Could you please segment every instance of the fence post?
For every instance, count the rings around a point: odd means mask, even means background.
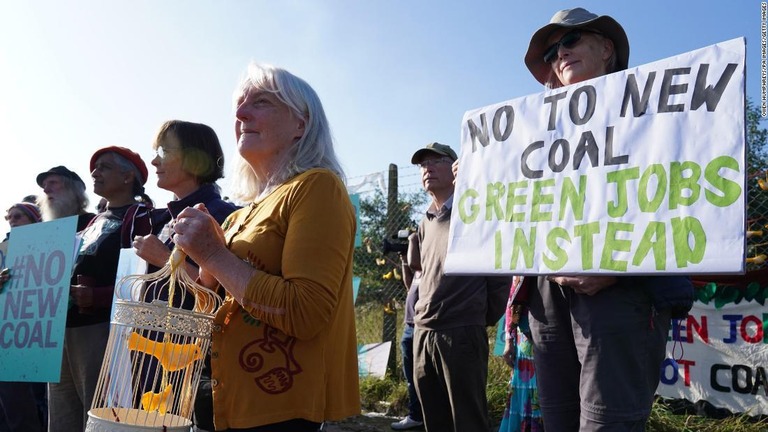
[[[389,376],[394,377],[398,376],[397,371],[397,354],[399,346],[397,342],[397,310],[392,307],[383,307],[382,342],[391,341],[391,348],[387,365],[387,369]],[[396,217],[399,213],[397,208],[398,204],[398,168],[396,164],[389,164],[388,183],[387,209],[386,224],[386,235],[389,237],[396,233],[398,229]],[[392,293],[387,300],[390,306],[395,303],[394,294],[396,292],[393,288],[387,292]],[[393,279],[388,284],[395,284],[399,282]]]

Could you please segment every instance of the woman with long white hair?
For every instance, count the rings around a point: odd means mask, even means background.
[[[174,226],[174,242],[200,266],[200,280],[208,287],[226,290],[225,302],[216,314],[211,353],[214,418],[216,431],[317,431],[325,420],[335,420],[360,413],[354,310],[352,296],[352,264],[356,218],[344,184],[344,176],[335,154],[329,126],[320,101],[314,90],[303,80],[285,70],[271,66],[252,64],[236,92],[235,135],[239,143],[234,197],[250,203],[234,213],[220,227],[201,205],[181,211]]]

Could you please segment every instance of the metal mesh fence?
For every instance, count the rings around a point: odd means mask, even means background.
[[[370,186],[358,192],[360,199],[360,223],[358,227],[363,244],[355,250],[354,263],[355,275],[361,278],[356,304],[357,336],[358,344],[392,342],[387,370],[389,376],[401,376],[399,342],[403,329],[404,307],[407,290],[403,282],[398,251],[407,250],[407,235],[416,229],[426,207],[427,196],[422,190],[418,168],[410,165],[400,169],[392,163],[387,173],[370,180]],[[381,186],[386,181],[386,191]]]
[[[403,331],[404,309],[407,290],[404,284],[397,252],[407,250],[407,235],[416,229],[429,203],[429,198],[422,188],[419,169],[412,165],[401,167],[391,164],[387,172],[366,176],[367,187],[356,191],[360,199],[360,224],[358,228],[362,238],[362,245],[356,249],[354,259],[355,275],[361,278],[356,305],[356,319],[358,345],[386,342],[392,342],[387,368],[387,376],[402,378],[402,362],[399,342]],[[487,382],[504,385],[509,378],[509,370],[500,358],[492,358]],[[497,330],[489,327],[489,342],[493,342]]]

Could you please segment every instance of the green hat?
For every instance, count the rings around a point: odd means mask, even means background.
[[[450,157],[453,161],[457,161],[458,157],[454,150],[450,146],[442,144],[435,142],[426,145],[424,148],[420,149],[414,153],[411,159],[411,164],[416,164],[420,163],[423,157],[428,153],[433,153],[442,156],[446,156]]]

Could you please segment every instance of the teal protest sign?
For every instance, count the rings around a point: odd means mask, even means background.
[[[357,276],[353,276],[353,305],[356,301],[356,299],[358,295],[361,281],[361,278]]]
[[[11,270],[11,279],[3,285],[0,301],[2,316],[0,333],[0,381],[59,382],[71,274],[73,262],[77,217],[69,217],[54,221],[23,226],[12,229],[5,265]]]
[[[356,226],[357,227],[355,235],[355,241],[354,246],[358,247],[362,246],[362,242],[360,226],[360,198],[359,194],[350,194],[349,196],[355,210]]]
[[[0,243],[0,268],[6,268],[5,261],[6,263],[7,248],[8,242],[4,241],[5,242]]]

